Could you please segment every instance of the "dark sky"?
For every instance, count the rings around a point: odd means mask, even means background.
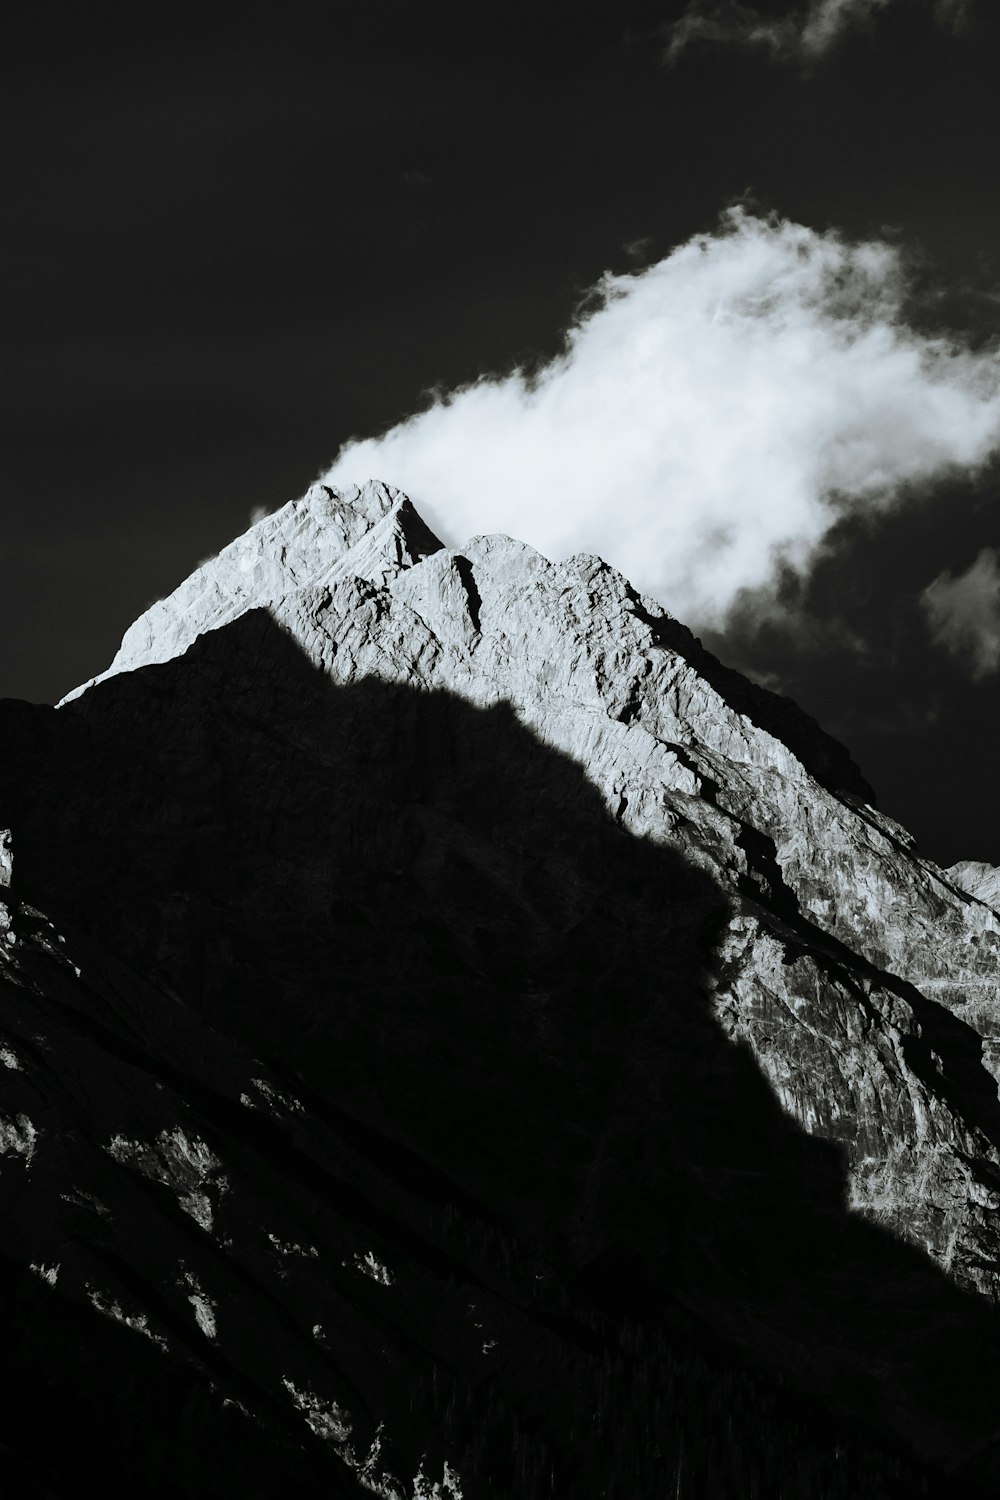
[[[665,29],[684,5],[368,4],[145,6],[123,11],[38,4],[6,31],[0,73],[5,115],[4,233],[1,249],[5,344],[3,694],[50,702],[107,664],[130,620],[247,525],[252,507],[272,508],[301,492],[347,438],[375,433],[422,405],[423,393],[554,354],[580,295],[602,273],[666,255],[741,195],[815,229],[891,237],[905,248],[927,293],[911,315],[983,344],[1000,333],[999,6],[979,0],[961,31],[940,23],[927,0],[895,0],[810,66],[742,46],[693,42],[671,68],[664,65]],[[788,586],[817,628],[789,634],[748,619],[711,644],[736,664],[769,674],[850,746],[889,811],[909,826],[932,858],[1000,860],[1000,785],[993,773],[998,675],[974,678],[930,637],[918,595],[942,569],[965,570],[982,547],[1000,545],[1000,466],[871,521],[844,520],[809,584]],[[792,6],[759,7],[776,18]]]

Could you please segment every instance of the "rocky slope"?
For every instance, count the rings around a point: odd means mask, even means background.
[[[26,1495],[70,1492],[69,1470],[41,1437],[56,1412],[77,1474],[122,1474],[157,1494],[377,1493],[396,1496],[874,1495],[993,1491],[1000,1477],[998,913],[960,878],[921,860],[906,832],[881,815],[850,756],[793,706],[726,670],[659,605],[593,556],[554,564],[504,536],[444,549],[401,494],[376,483],[341,494],[321,485],[253,528],[132,626],[112,667],[57,708],[0,703],[3,916],[0,1033],[0,1183],[13,1394],[0,1433]]]
[[[955,885],[985,904],[996,907],[1000,904],[1000,869],[983,862],[965,860],[948,867],[946,873]]]

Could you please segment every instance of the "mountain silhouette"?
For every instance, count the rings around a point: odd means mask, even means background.
[[[14,1494],[67,1496],[87,1484],[158,1495],[619,1496],[883,1496],[993,1493],[1000,1473],[1000,1325],[989,1291],[1000,1115],[987,1038],[943,985],[915,985],[908,924],[921,920],[918,887],[940,904],[942,950],[963,921],[974,938],[962,976],[992,973],[993,911],[955,890],[867,803],[856,767],[811,721],[712,662],[689,635],[596,562],[573,563],[584,592],[518,544],[497,541],[456,554],[425,546],[375,582],[349,571],[240,609],[159,660],[125,666],[59,707],[0,703],[0,823],[11,831],[0,1055],[3,1308],[9,1389],[0,1420],[0,1453]],[[626,648],[632,627],[702,715],[699,742],[659,739],[674,784],[639,733],[652,719]],[[858,891],[841,876],[840,827],[897,869],[890,893],[907,908],[884,934],[875,913],[846,937]],[[513,598],[550,644],[536,659],[511,628]],[[487,694],[467,663],[488,648]],[[600,660],[596,697],[579,685]],[[555,598],[573,623],[555,631]],[[569,724],[576,754],[555,742]]]

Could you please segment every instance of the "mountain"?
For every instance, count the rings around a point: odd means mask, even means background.
[[[850,755],[796,707],[723,667],[661,606],[591,555],[556,563],[501,535],[444,548],[401,493],[375,482],[342,493],[322,485],[255,525],[133,625],[111,667],[56,707],[0,702],[0,1195],[7,1392],[0,1406],[0,1456],[11,1495],[68,1496],[87,1486],[149,1496],[630,1497],[991,1495],[1000,1481],[1000,1026],[1000,915],[882,814]]]

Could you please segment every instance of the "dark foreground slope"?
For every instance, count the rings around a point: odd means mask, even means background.
[[[61,710],[0,704],[0,821],[12,829],[13,875],[0,981],[0,1178],[7,1397],[0,1409],[0,1455],[14,1495],[73,1495],[91,1481],[118,1494],[477,1496],[878,1496],[994,1492],[1000,1475],[1000,1324],[991,1296],[1000,1109],[981,1036],[948,992],[888,967],[889,949],[918,962],[904,934],[926,886],[940,906],[942,945],[965,923],[983,953],[960,972],[987,983],[994,915],[939,882],[840,779],[835,750],[800,745],[834,770],[822,781],[685,656],[641,601],[652,669],[641,670],[619,580],[587,563],[578,592],[522,548],[480,548],[425,556],[374,583],[352,572],[242,611],[170,659],[113,675]],[[870,847],[860,887],[842,880],[840,921],[893,859],[908,911],[882,941],[871,916],[852,946],[815,908],[837,893],[833,809]],[[826,818],[824,850],[808,865],[801,825]],[[688,725],[687,738],[652,733],[653,710]],[[796,808],[786,853],[769,829]]]

